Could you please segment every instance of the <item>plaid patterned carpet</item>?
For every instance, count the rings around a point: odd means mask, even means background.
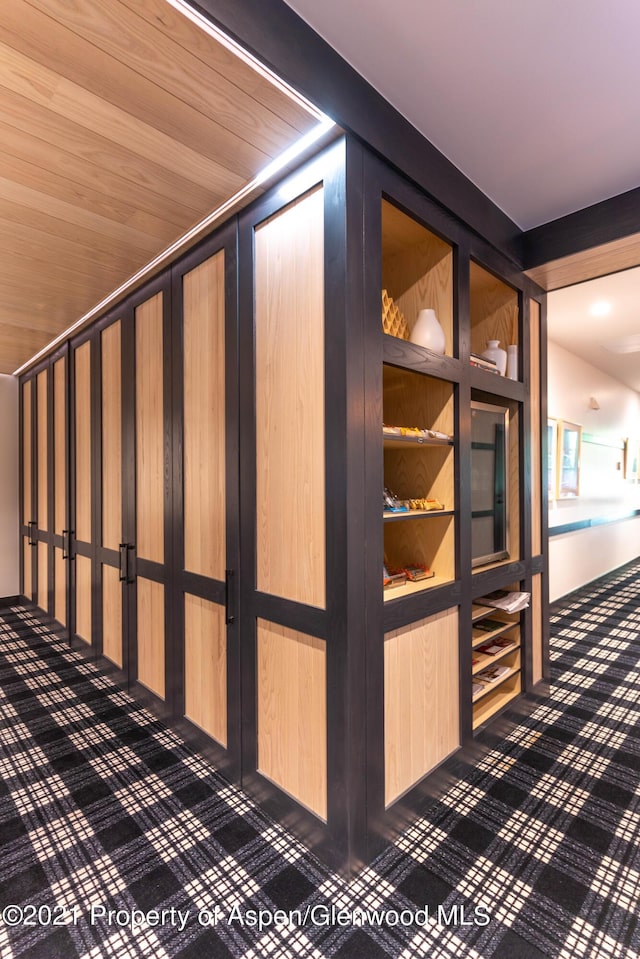
[[[552,695],[501,739],[492,734],[491,747],[475,764],[463,763],[453,785],[398,842],[349,884],[331,873],[184,744],[180,738],[118,688],[98,668],[70,651],[23,608],[8,609],[0,619],[0,958],[5,959],[211,959],[415,959],[489,959],[606,959],[639,957],[640,825],[640,563],[632,564],[554,606],[552,613]]]

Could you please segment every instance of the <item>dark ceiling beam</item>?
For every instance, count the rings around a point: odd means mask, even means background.
[[[406,120],[289,7],[280,0],[189,0],[194,8],[198,9],[342,127],[359,138],[422,188],[439,203],[505,254],[519,269],[522,265],[521,229]]]
[[[545,264],[615,242],[640,233],[640,187],[524,232],[522,239],[523,269],[530,270]]]

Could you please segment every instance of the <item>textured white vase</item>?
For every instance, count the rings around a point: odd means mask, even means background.
[[[427,349],[435,353],[444,354],[446,344],[444,332],[433,309],[424,309],[419,311],[410,337],[410,341]]]
[[[507,352],[499,346],[499,340],[489,340],[486,349],[483,351],[482,356],[494,362],[500,374],[504,376],[505,374],[507,362]]]

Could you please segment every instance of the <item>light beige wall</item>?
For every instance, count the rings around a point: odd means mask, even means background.
[[[640,395],[623,384],[549,340],[548,347],[548,416],[582,425],[585,432],[614,442],[629,438],[637,443],[640,429]],[[637,557],[640,550],[640,517],[552,536],[549,541],[549,589],[551,602]],[[640,507],[640,486],[625,482],[622,471],[616,469],[615,459],[622,459],[622,454],[603,447],[583,445],[581,487],[581,494],[577,499],[550,505],[550,525],[561,525]],[[600,410],[589,409],[589,399],[593,396],[599,401]]]
[[[18,441],[18,381],[16,377],[1,374],[0,379],[0,571],[0,597],[17,595],[19,591],[19,538],[18,534],[19,516],[19,488],[18,484],[19,468]]]

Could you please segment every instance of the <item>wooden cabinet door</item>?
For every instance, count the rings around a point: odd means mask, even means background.
[[[71,490],[70,503],[71,551],[72,556],[70,616],[72,641],[95,647],[93,621],[95,611],[93,594],[95,538],[94,533],[94,453],[95,431],[92,397],[92,386],[95,346],[90,337],[86,336],[79,341],[72,343],[70,357],[70,419],[69,434],[71,458],[70,481]]]
[[[51,443],[50,465],[51,487],[50,493],[51,511],[49,526],[52,556],[50,561],[51,591],[51,612],[58,629],[64,636],[69,637],[70,617],[69,591],[70,575],[69,484],[69,464],[68,349],[67,345],[53,357],[50,368],[50,391],[51,413],[50,417]]]
[[[234,233],[226,229],[173,269],[173,303],[174,343],[173,385],[174,407],[174,560],[172,608],[177,612],[172,626],[177,640],[174,655],[176,682],[175,709],[199,739],[203,734],[218,763],[232,779],[239,776],[240,708],[237,594],[238,564],[238,498],[237,377]]]
[[[127,549],[123,534],[123,365],[122,361],[124,320],[118,316],[98,331],[98,342],[100,357],[99,394],[100,451],[98,477],[99,506],[97,564],[99,603],[97,612],[102,655],[128,675],[128,640],[125,624],[125,589]]]

